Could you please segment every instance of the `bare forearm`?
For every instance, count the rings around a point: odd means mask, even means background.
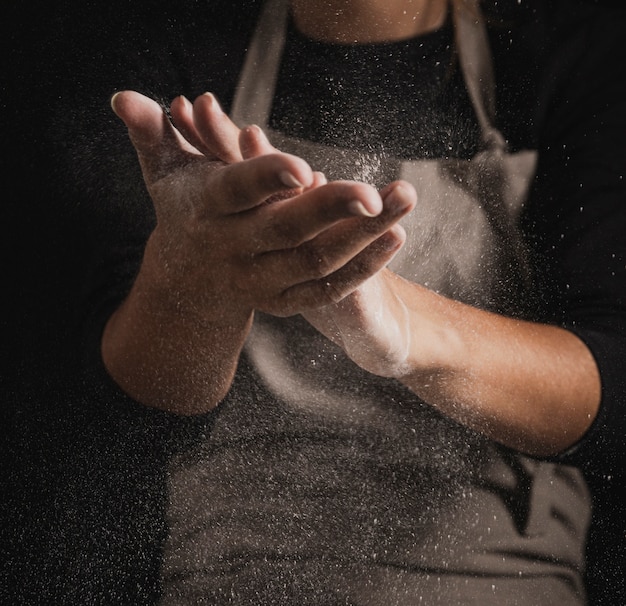
[[[251,313],[235,313],[221,314],[219,308],[214,307],[211,314],[199,312],[179,304],[175,293],[153,280],[149,270],[144,267],[128,297],[110,319],[106,327],[102,342],[103,360],[110,375],[126,393],[143,404],[178,414],[199,414],[214,408],[223,398],[229,389],[252,317]]]
[[[345,296],[384,267],[402,244],[402,232],[396,223],[415,206],[415,190],[407,184],[393,183],[380,192],[367,184],[349,181],[329,182],[301,159],[275,150],[257,127],[240,130],[227,118],[211,95],[201,95],[192,103],[180,97],[170,107],[175,127],[156,102],[133,91],[115,94],[111,106],[126,125],[139,159],[146,187],[154,205],[157,224],[147,244],[140,273],[127,300],[108,321],[101,347],[107,370],[123,389],[142,403],[183,414],[201,412],[216,406],[228,392],[255,309],[281,317],[324,306]]]
[[[563,451],[581,438],[597,414],[600,398],[600,381],[596,365],[589,350],[574,334],[558,327],[521,321],[479,310],[439,296],[418,286],[402,283],[401,297],[410,310],[412,340],[409,367],[413,369],[400,379],[410,388],[445,414],[488,435],[498,442],[533,455],[550,455]]]

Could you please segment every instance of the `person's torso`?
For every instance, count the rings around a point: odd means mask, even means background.
[[[384,595],[404,595],[397,603],[413,603],[419,592],[445,600],[455,596],[482,596],[486,585],[493,586],[493,603],[506,603],[506,596],[525,592],[527,603],[559,604],[581,595],[579,572],[589,502],[583,482],[575,470],[523,457],[444,417],[396,382],[365,373],[299,316],[283,319],[257,314],[234,387],[216,416],[213,430],[199,447],[177,459],[171,469],[170,538],[165,560],[166,597],[198,590],[217,599],[231,592],[235,603],[257,592],[259,603],[348,603],[379,604]],[[523,314],[524,249],[518,223],[532,169],[532,127],[518,130],[513,148],[490,149],[465,82],[453,40],[451,24],[441,30],[407,43],[338,47],[312,42],[288,28],[284,47],[278,48],[271,86],[264,90],[266,79],[239,81],[255,107],[235,96],[235,117],[267,127],[278,147],[301,155],[331,178],[365,179],[379,186],[386,180],[405,177],[418,188],[418,206],[406,222],[408,244],[390,267],[406,277],[471,304]],[[490,199],[491,186],[502,189]],[[549,587],[552,597],[541,597]]]

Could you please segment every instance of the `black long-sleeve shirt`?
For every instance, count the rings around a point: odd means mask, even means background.
[[[602,10],[583,4],[561,9],[559,3],[526,3],[503,6],[492,15],[491,42],[495,58],[499,124],[512,150],[535,147],[540,151],[537,177],[524,213],[523,225],[534,254],[535,273],[542,287],[537,319],[564,325],[578,334],[590,347],[599,366],[602,382],[602,406],[597,421],[584,439],[561,460],[620,471],[625,428],[623,361],[626,351],[623,215],[626,117],[624,113],[619,11]],[[339,58],[343,52],[321,44],[296,54],[287,51],[271,119],[271,125],[332,144],[349,138],[351,145],[378,145],[411,157],[470,156],[475,150],[477,127],[449,48],[441,48],[441,62],[436,71],[418,61],[421,50],[408,44],[387,63],[368,61],[367,53]],[[93,160],[109,149],[111,136],[119,139],[121,129],[108,114],[105,118],[107,132],[97,120],[107,111],[105,94],[130,86],[165,102],[182,92],[191,98],[206,90],[212,90],[228,109],[254,19],[254,10],[232,11],[226,15],[192,6],[187,16],[172,17],[166,13],[143,24],[145,41],[113,71],[109,88],[97,73],[101,95],[92,127],[96,135],[68,157],[86,172],[93,172]],[[115,185],[113,194],[105,191],[118,176],[119,157],[89,177],[110,206],[89,202],[89,211],[118,214],[132,225],[131,237],[139,234],[137,245],[151,226],[150,209],[136,203],[136,184]],[[114,264],[116,278],[121,272],[128,280],[112,280],[108,288],[115,303],[132,280],[140,256],[134,255],[127,266]],[[393,61],[415,66],[398,83],[384,80]],[[323,79],[342,68],[340,85],[331,90]],[[125,157],[123,171],[134,171],[130,157]],[[308,104],[312,97],[322,99],[313,111]],[[75,109],[80,114],[91,111],[91,106]],[[143,220],[143,231],[136,226],[138,216]],[[130,238],[120,240],[127,250]]]
[[[19,175],[22,200],[70,237],[71,244],[90,254],[80,265],[68,253],[69,265],[88,270],[81,304],[76,305],[75,315],[87,318],[83,325],[97,366],[97,345],[102,324],[132,283],[153,218],[124,129],[109,111],[108,99],[113,91],[131,87],[166,102],[181,92],[190,97],[211,89],[228,108],[259,2],[228,6],[191,3],[183,7],[157,6],[149,13],[122,3],[97,8],[84,4],[66,13],[52,11],[44,36],[31,42],[39,45],[41,56],[33,61],[30,49],[19,46],[8,55],[17,59],[8,69],[14,92],[5,104],[8,134],[17,133],[11,159],[5,159],[8,174]],[[626,328],[625,211],[626,129],[620,42],[624,14],[571,3],[508,3],[495,16],[491,39],[496,59],[500,125],[512,148],[535,146],[540,150],[538,176],[523,220],[543,284],[539,319],[570,327],[589,345],[600,367],[603,391],[601,412],[588,435],[561,460],[608,474],[620,474],[624,453]],[[95,374],[98,388],[78,386],[68,413],[106,419],[112,437],[124,423],[128,434],[148,435],[155,444],[165,441],[165,433],[193,435],[199,427],[138,406],[116,391],[104,374]],[[420,144],[405,153],[469,155],[465,137],[452,127],[433,132],[416,122],[408,145]],[[293,124],[293,115],[311,115],[297,107],[308,102],[286,63],[277,96],[288,101],[274,106],[273,125]],[[393,98],[397,110],[373,124],[370,113],[360,122],[369,134],[399,131],[389,127],[413,97]],[[360,73],[355,80],[345,79],[344,99],[359,99],[361,109],[381,97],[363,96]],[[455,67],[447,60],[442,76],[449,87],[455,87]],[[329,63],[323,54],[311,57],[313,73],[321,73]],[[30,267],[47,262],[24,248]],[[65,212],[67,223],[49,210],[50,200]],[[44,231],[43,241],[64,248],[68,240],[50,240]],[[319,132],[314,122],[297,126],[307,132]],[[149,458],[149,448],[129,457]],[[339,120],[331,132],[342,137]],[[468,117],[464,123],[469,131],[475,126]],[[450,110],[463,117],[464,106]],[[34,237],[26,241],[35,246],[42,240]],[[507,27],[509,18],[517,20],[514,28]],[[18,428],[24,416],[15,412]],[[204,431],[205,418],[196,423]],[[56,413],[45,412],[46,421]]]

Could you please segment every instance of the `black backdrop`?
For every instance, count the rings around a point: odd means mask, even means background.
[[[90,136],[87,121],[75,120],[77,105],[88,99],[107,112],[107,97],[115,83],[106,79],[123,54],[111,52],[112,41],[125,40],[130,46],[141,45],[141,7],[154,18],[167,13],[166,2],[156,0],[147,5],[120,0],[99,3],[69,1],[16,3],[4,8],[0,27],[1,73],[0,241],[2,248],[3,307],[1,312],[0,455],[0,604],[150,604],[158,597],[159,552],[165,529],[162,515],[165,495],[161,461],[165,453],[117,410],[115,415],[99,415],[78,371],[81,352],[77,327],[81,287],[95,241],[102,236],[104,216],[101,210],[77,203],[65,187],[73,169],[64,153],[69,144]],[[624,480],[604,477],[600,470],[589,470],[596,508],[589,549],[590,590],[593,604],[626,605],[625,571],[626,507],[620,493]],[[210,2],[214,12],[235,11],[236,2]]]

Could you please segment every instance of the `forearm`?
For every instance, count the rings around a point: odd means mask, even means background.
[[[110,375],[126,393],[142,404],[179,414],[199,414],[214,408],[225,396],[231,384],[252,317],[251,312],[236,311],[231,304],[226,311],[217,304],[204,306],[201,311],[190,306],[164,277],[150,257],[149,244],[142,268],[129,295],[108,321],[102,339],[103,361]]]
[[[276,151],[258,128],[239,130],[221,110],[212,95],[201,95],[192,103],[180,97],[171,107],[178,131],[157,103],[133,91],[124,91],[112,97],[112,108],[128,127],[155,210],[157,225],[147,244],[142,266],[129,296],[107,323],[102,342],[103,360],[111,376],[129,395],[146,404],[184,414],[203,412],[219,404],[230,387],[255,309],[282,317],[323,306],[340,299],[385,266],[402,244],[404,232],[395,224],[415,206],[415,189],[396,181],[380,192],[365,183],[346,181],[328,182],[302,159]]]
[[[411,341],[409,350],[408,371],[400,380],[414,392],[448,416],[485,434],[498,442],[533,455],[546,456],[562,452],[581,438],[597,414],[600,398],[600,379],[594,359],[585,345],[573,334],[559,327],[522,321],[487,312],[444,298],[421,287],[396,278],[402,282],[399,292],[400,299],[409,311]]]

